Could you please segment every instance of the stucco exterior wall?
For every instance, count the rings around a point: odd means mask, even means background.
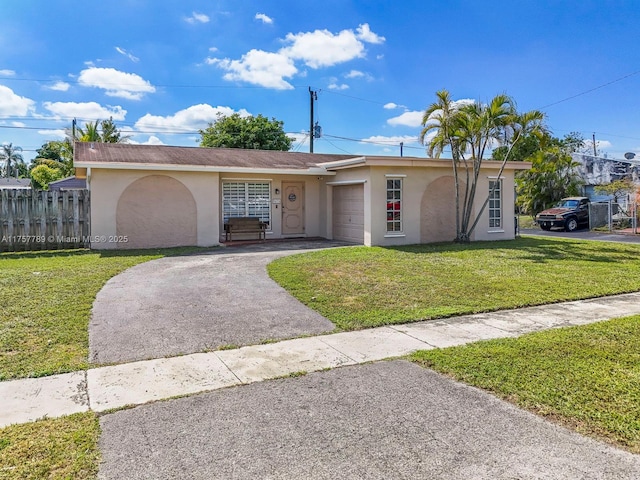
[[[122,228],[118,231],[117,213],[119,200],[128,187],[138,180],[147,177],[154,176],[169,177],[181,183],[192,194],[196,207],[196,246],[211,246],[219,244],[219,211],[217,207],[219,203],[219,173],[191,172],[180,172],[94,169],[91,172],[89,177],[91,196],[91,249],[141,248],[138,246],[129,245],[124,239],[125,233]],[[192,240],[191,236],[181,243],[187,246]],[[150,209],[154,199],[149,197]],[[144,209],[144,205],[138,205],[137,209]],[[167,224],[166,229],[172,228]]]
[[[374,246],[389,246],[452,241],[455,237],[455,202],[454,181],[451,169],[444,167],[375,167],[364,166],[347,170],[340,170],[331,182],[340,183],[364,180],[365,245]],[[502,176],[503,182],[502,213],[502,229],[489,229],[489,217],[488,206],[484,211],[472,236],[472,240],[498,240],[514,238],[514,210],[513,171],[505,171]],[[386,181],[393,178],[402,178],[402,232],[387,233],[386,228]],[[497,169],[483,169],[479,178],[472,217],[478,212],[488,193],[489,179],[496,179]],[[326,199],[328,212],[333,211],[329,194]],[[331,228],[330,221],[327,229]]]
[[[482,213],[478,225],[474,231],[472,240],[506,240],[515,238],[515,221],[514,208],[515,202],[514,179],[514,172],[505,170],[502,175],[502,228],[489,229],[489,213],[488,204]],[[482,169],[479,178],[476,195],[476,211],[480,210],[482,204],[489,194],[489,180],[497,180],[497,170],[492,170]]]
[[[305,175],[241,174],[231,173],[112,169],[93,168],[90,172],[92,248],[101,249],[150,247],[176,245],[214,246],[224,239],[221,190],[224,181],[259,181],[270,182],[271,206],[271,228],[267,235],[268,239],[283,238],[282,225],[283,182],[300,182],[304,184],[304,234],[294,236],[333,238],[333,188],[340,185],[363,184],[364,245],[388,246],[450,241],[455,237],[455,203],[452,172],[448,166],[390,166],[366,165],[337,170],[324,176]],[[513,169],[503,172],[502,211],[502,228],[489,229],[489,209],[485,209],[472,236],[472,240],[498,240],[515,238],[514,215]],[[386,181],[390,178],[402,178],[402,232],[386,232]],[[481,172],[477,188],[475,212],[479,210],[488,194],[489,180],[496,178],[497,170],[484,168]],[[159,236],[159,242],[146,245],[123,242],[128,230],[134,231],[155,229],[152,234]],[[135,223],[145,212],[144,198],[148,200],[150,212],[155,207],[166,212],[166,217],[154,217],[153,226],[145,226],[144,222]],[[176,239],[176,228],[185,230],[184,240]],[[186,218],[178,218],[180,208],[184,208]],[[126,211],[127,207],[135,210],[130,216]],[[162,190],[167,196],[158,196]],[[172,198],[183,207],[177,207]],[[153,188],[157,182],[158,191]]]
[[[116,215],[116,228],[118,247],[123,248],[160,248],[197,245],[197,205],[189,189],[181,182],[167,175],[151,175],[140,178],[129,185],[123,192],[118,201]]]

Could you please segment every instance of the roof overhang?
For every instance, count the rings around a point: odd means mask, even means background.
[[[331,162],[321,163],[317,164],[329,170],[338,170],[361,167],[390,167],[451,168],[452,163],[452,159],[443,159],[410,157],[362,156],[351,159]],[[524,162],[516,161],[505,163],[505,170],[527,170],[531,168],[531,162]],[[484,160],[482,163],[482,169],[494,169],[499,170],[503,162],[490,160]]]
[[[232,173],[257,174],[282,175],[323,176],[337,174],[322,167],[312,167],[307,169],[287,168],[255,168],[224,166],[214,166],[171,164],[137,163],[127,162],[104,162],[78,161],[74,166],[79,169],[89,169],[130,170],[188,172]],[[77,174],[77,178],[82,178]]]

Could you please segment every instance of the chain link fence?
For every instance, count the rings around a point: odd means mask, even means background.
[[[603,202],[591,202],[589,209],[589,226],[591,230],[602,231],[608,231],[614,233],[629,233],[638,234],[638,204],[634,201],[624,201],[620,202],[608,201]]]

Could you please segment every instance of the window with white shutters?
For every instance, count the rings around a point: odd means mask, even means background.
[[[271,189],[269,182],[223,182],[222,190],[223,196],[223,214],[224,222],[233,217],[257,217],[262,221],[270,225],[270,205],[271,207],[270,194]]]

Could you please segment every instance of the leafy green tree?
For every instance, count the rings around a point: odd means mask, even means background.
[[[561,199],[568,196],[579,195],[583,182],[577,169],[579,164],[572,159],[571,154],[575,152],[583,151],[585,147],[585,141],[581,134],[576,132],[571,132],[561,139],[552,136],[550,132],[546,131],[525,136],[522,143],[515,149],[514,159],[532,162],[532,168],[528,171],[521,171],[516,173],[517,198],[516,202],[521,212],[534,216],[540,211],[551,206]],[[504,149],[500,148],[493,151],[494,159],[500,159]]]
[[[62,171],[63,178],[73,175],[73,146],[69,137],[61,141],[49,141],[43,144],[42,147],[36,150],[36,157],[32,163],[32,169],[39,165],[44,164],[52,168],[56,168]]]
[[[602,194],[609,195],[614,197],[614,203],[617,203],[619,199],[624,197],[636,191],[637,187],[636,187],[631,179],[627,178],[623,179],[615,180],[608,184],[595,186],[596,193]]]
[[[200,147],[240,148],[249,149],[289,151],[294,139],[286,136],[283,127],[283,122],[274,118],[270,120],[262,115],[242,117],[237,113],[227,116],[219,113],[216,121],[212,123],[205,129],[200,131],[201,138]]]
[[[30,173],[33,186],[37,189],[48,190],[49,183],[64,178],[64,175],[60,169],[52,167],[46,164],[39,164],[32,169]]]
[[[502,174],[513,148],[521,137],[544,129],[543,124],[544,115],[537,110],[518,114],[513,98],[503,94],[497,95],[487,104],[476,101],[471,103],[453,102],[447,89],[436,92],[436,101],[425,110],[420,138],[422,143],[427,145],[428,155],[439,157],[447,147],[451,149],[453,174],[455,186],[456,230],[455,242],[468,242],[493,192],[489,193],[473,218],[476,190],[484,157],[494,144],[506,145],[507,149],[498,176]]]
[[[526,160],[533,162],[530,170],[520,172],[516,177],[517,197],[517,203],[520,207],[522,212],[533,216],[556,203],[564,197],[579,195],[583,183],[577,169],[579,163],[574,161],[568,149],[556,145],[537,152]]]
[[[4,176],[8,178],[12,176],[19,178],[21,170],[24,172],[26,167],[22,154],[22,148],[18,146],[14,147],[12,143],[4,144],[0,150],[0,164],[4,164],[4,168],[1,170]]]

